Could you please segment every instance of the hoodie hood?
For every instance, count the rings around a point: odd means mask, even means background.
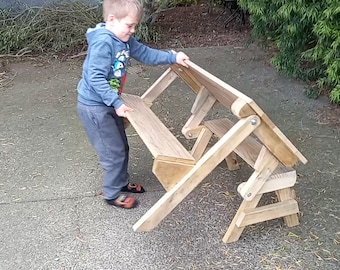
[[[104,35],[105,37],[106,35],[110,36],[118,41],[119,41],[114,35],[114,34],[109,31],[105,28],[106,23],[99,23],[94,27],[92,28],[88,28],[86,32],[86,37],[89,47],[93,41],[99,38]]]

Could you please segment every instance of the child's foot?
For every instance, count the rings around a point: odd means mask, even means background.
[[[115,199],[110,200],[106,200],[107,203],[114,206],[127,209],[133,208],[137,206],[138,204],[138,202],[135,198],[122,194]]]
[[[144,193],[145,191],[145,189],[140,185],[133,183],[129,183],[120,190],[123,192],[140,193]]]

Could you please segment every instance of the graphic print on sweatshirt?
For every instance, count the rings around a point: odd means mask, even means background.
[[[109,83],[112,89],[116,92],[120,94],[122,93],[124,84],[125,84],[126,78],[126,67],[128,62],[129,56],[129,50],[122,50],[116,54],[114,62],[112,66],[112,67],[114,78],[110,79]]]

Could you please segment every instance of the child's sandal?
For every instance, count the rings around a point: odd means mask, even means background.
[[[111,200],[106,200],[107,203],[114,206],[122,208],[129,209],[136,207],[138,203],[136,199],[132,197],[122,194],[115,199]]]
[[[144,193],[145,191],[145,190],[141,185],[133,183],[129,183],[120,190],[123,192],[140,193]]]

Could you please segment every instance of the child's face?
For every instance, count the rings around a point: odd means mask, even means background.
[[[117,38],[124,42],[127,42],[132,34],[135,32],[135,28],[138,24],[138,20],[137,16],[132,15],[128,15],[122,19],[118,19],[110,15],[106,23],[106,28],[113,33],[114,33]]]

